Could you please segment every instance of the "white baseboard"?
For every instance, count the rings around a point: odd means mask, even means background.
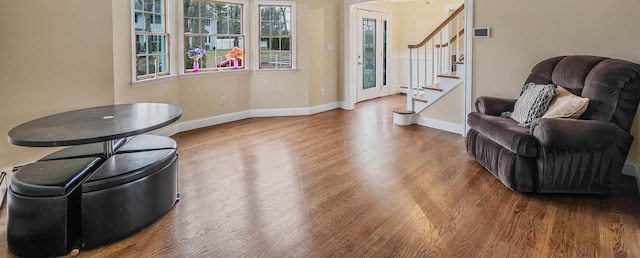
[[[267,117],[290,116],[298,116],[311,115],[331,110],[339,108],[339,102],[331,102],[333,103],[328,103],[308,108],[292,108],[270,109],[256,109],[250,110],[250,117]]]
[[[271,117],[292,116],[296,116],[309,115],[309,109],[307,108],[280,108],[276,109],[254,109],[250,110],[250,117]]]
[[[340,108],[341,104],[340,102],[331,102],[333,103],[328,103],[321,105],[309,108],[309,115],[314,114],[321,113],[327,111],[336,109]]]
[[[344,102],[332,102],[317,106],[306,108],[290,108],[268,109],[255,109],[233,113],[209,117],[195,120],[180,122],[166,127],[154,133],[158,135],[169,136],[182,132],[205,127],[231,122],[254,117],[268,117],[291,116],[296,116],[311,115],[339,108],[339,107],[344,106]]]
[[[417,120],[417,124],[419,125],[437,129],[454,133],[462,135],[464,131],[464,127],[462,124],[458,124],[429,118],[418,116]]]
[[[640,171],[639,167],[635,164],[631,162],[626,162],[623,168],[622,173],[622,174],[634,177],[636,181],[639,193],[640,193]]]

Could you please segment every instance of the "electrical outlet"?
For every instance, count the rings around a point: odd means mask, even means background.
[[[321,92],[321,96],[324,96],[325,94],[325,90],[323,89],[321,89],[320,94]]]
[[[226,97],[225,96],[221,96],[220,99],[220,101],[219,101],[221,105],[225,105],[226,103]]]

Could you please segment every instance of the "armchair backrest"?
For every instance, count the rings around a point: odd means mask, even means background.
[[[602,57],[579,55],[574,56],[564,56],[554,57],[543,61],[534,66],[525,83],[532,82],[540,84],[553,84],[564,87],[576,95],[589,98],[589,104],[587,109],[580,119],[605,121],[614,123],[626,131],[630,130],[640,99],[640,65],[627,61]]]

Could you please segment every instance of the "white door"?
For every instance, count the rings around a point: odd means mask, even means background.
[[[358,33],[357,38],[357,78],[358,83],[357,100],[359,102],[388,95],[389,93],[387,70],[387,55],[389,19],[389,14],[385,13],[368,10],[358,9],[357,28],[356,33]]]

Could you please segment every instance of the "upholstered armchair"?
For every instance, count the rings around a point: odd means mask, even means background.
[[[504,112],[513,111],[516,100],[490,97],[479,97],[476,101],[477,112],[473,112],[468,115],[469,130],[466,141],[467,153],[511,190],[523,192],[560,193],[605,193],[610,190],[612,173],[620,173],[623,167],[633,139],[630,131],[640,98],[640,65],[622,60],[592,56],[560,56],[545,60],[534,66],[525,83],[550,84],[561,86],[577,96],[588,98],[588,105],[579,118],[538,118],[527,127],[520,125],[510,117],[504,117]]]

